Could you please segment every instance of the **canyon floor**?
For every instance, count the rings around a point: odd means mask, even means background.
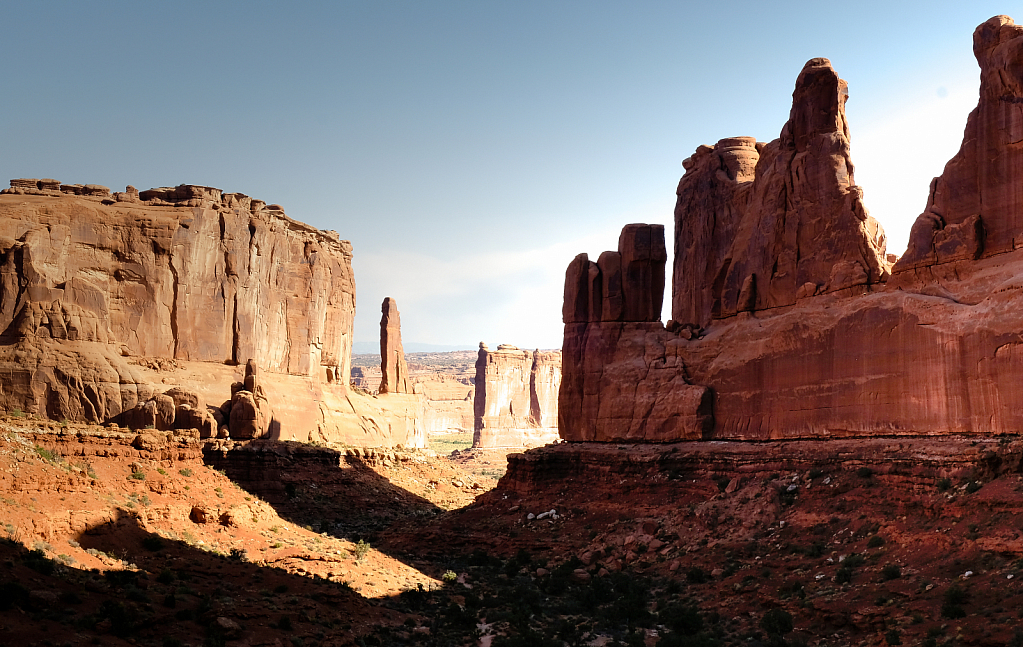
[[[383,451],[284,443],[201,442],[196,438],[7,417],[0,426],[0,637],[2,645],[305,646],[350,645],[662,645],[1023,645],[1023,480],[1020,473],[1021,439],[962,438],[836,441],[824,453],[812,443],[746,445],[719,443],[649,447],[561,444],[511,456],[508,474],[496,481],[505,457],[499,452],[460,451],[454,458],[427,451]]]

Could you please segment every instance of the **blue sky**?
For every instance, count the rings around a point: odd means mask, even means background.
[[[631,221],[670,224],[681,163],[698,145],[738,134],[773,140],[787,118],[794,81],[806,59],[827,56],[850,87],[849,115],[857,183],[864,187],[866,205],[888,230],[891,251],[902,253],[912,220],[923,209],[929,181],[959,147],[966,116],[976,103],[978,71],[972,53],[972,31],[988,17],[1019,7],[987,2],[700,2],[419,2],[177,2],[5,2],[0,53],[5,69],[0,115],[0,178],[53,177],[62,181],[144,189],[182,183],[210,185],[283,205],[288,215],[353,241],[357,289],[356,341],[376,341],[382,298],[397,298],[406,342],[473,347],[478,341],[548,348],[560,346],[563,271],[574,254],[615,248],[620,227]]]

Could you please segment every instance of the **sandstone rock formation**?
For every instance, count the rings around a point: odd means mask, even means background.
[[[471,432],[474,428],[474,398],[475,387],[463,378],[435,374],[431,375],[418,374],[414,378],[414,392],[424,397],[423,428],[426,434],[461,432]]]
[[[483,448],[506,447],[533,447],[555,440],[558,436],[557,422],[558,414],[556,395],[561,381],[561,353],[556,351],[530,353],[511,345],[501,344],[494,352],[481,342],[476,368],[475,395],[473,402],[475,418],[473,446]]]
[[[981,69],[980,103],[969,115],[961,149],[947,164],[942,175],[932,182],[926,207],[913,226],[907,251],[893,269],[897,273],[943,265],[952,262],[1002,254],[1023,246],[1023,194],[1020,190],[1023,173],[1023,150],[1018,146],[1023,137],[1023,113],[1019,110],[1023,91],[1023,26],[1016,26],[1008,16],[996,16],[978,27],[973,36],[973,49]],[[924,270],[924,277],[933,274]]]
[[[675,213],[676,230],[672,317],[677,323],[707,326],[713,318],[793,304],[799,296],[835,291],[859,285],[876,284],[886,278],[885,238],[879,224],[868,215],[862,201],[862,190],[854,184],[845,104],[848,96],[846,83],[838,77],[827,59],[813,59],[805,65],[796,82],[790,116],[778,139],[764,145],[748,137],[723,138],[715,147],[701,146],[684,164],[686,171],[678,186]]]
[[[577,257],[566,272],[564,379],[560,395],[561,435],[568,440],[790,439],[964,433],[991,434],[1015,433],[1023,422],[1018,406],[1023,380],[1023,332],[1015,315],[1023,306],[1023,251],[1015,243],[1023,234],[1023,166],[1017,143],[1023,136],[1023,75],[1023,29],[998,16],[978,28],[974,43],[982,79],[980,104],[970,117],[961,151],[933,184],[927,208],[914,228],[909,249],[891,271],[880,227],[866,215],[860,190],[853,182],[844,110],[845,86],[822,58],[809,61],[797,80],[792,112],[779,140],[762,145],[749,138],[731,138],[696,151],[678,187],[672,319],[665,327],[652,320],[608,324],[603,305],[614,292],[613,282],[602,280],[602,266]]]
[[[404,354],[401,340],[400,317],[394,298],[386,297],[382,304],[382,316],[380,326],[381,380],[378,393],[410,393],[409,378],[409,371]]]
[[[617,252],[604,252],[595,264],[583,253],[574,259],[566,272],[564,317],[563,374],[559,399],[559,426],[562,439],[596,441],[701,439],[711,427],[711,393],[704,387],[688,384],[677,348],[659,321],[664,289],[664,267],[666,259],[663,225],[632,224],[624,227]]]
[[[278,206],[214,188],[189,185],[139,192],[130,186],[112,198],[108,188],[94,185],[64,185],[48,180],[12,180],[10,189],[0,192],[0,407],[59,420],[121,423],[161,429],[192,423],[205,434],[309,440],[337,439],[354,444],[424,444],[415,428],[420,406],[414,399],[382,406],[348,393],[354,299],[350,244],[331,231],[321,231],[288,218]],[[164,392],[182,379],[179,369],[201,378],[187,385],[211,404],[168,402]],[[242,397],[228,390],[232,382],[244,380]],[[160,372],[167,362],[176,367],[170,374]]]

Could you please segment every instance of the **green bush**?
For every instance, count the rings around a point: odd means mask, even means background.
[[[950,489],[952,486],[951,480],[948,478],[940,478],[937,483],[937,488],[940,492],[944,492]]]
[[[179,474],[186,477],[190,477],[193,475],[193,471],[191,469],[187,468],[181,468],[183,469],[179,469]]]
[[[858,477],[865,478],[869,478],[873,476],[873,470],[869,467],[864,466],[857,469],[856,474]]]
[[[128,478],[136,480],[143,480],[147,477],[145,477],[145,473],[141,472],[133,472]]]
[[[356,546],[355,545],[354,555],[357,561],[363,560],[371,549],[371,545],[363,540],[360,539]]]
[[[885,539],[878,535],[874,535],[868,540],[867,547],[870,548],[876,548],[884,545]]]

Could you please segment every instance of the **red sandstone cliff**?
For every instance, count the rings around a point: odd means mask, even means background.
[[[810,61],[797,79],[791,114],[779,140],[762,146],[747,138],[732,138],[701,149],[690,159],[677,191],[673,320],[665,327],[651,319],[609,326],[594,306],[603,287],[600,266],[577,257],[566,273],[564,380],[560,394],[561,434],[569,440],[755,439],[965,433],[1016,433],[1023,422],[1018,404],[1023,382],[1023,332],[1017,314],[1023,306],[1023,253],[1014,242],[1023,238],[1023,160],[1017,143],[1023,136],[1023,29],[998,16],[976,29],[975,48],[983,79],[979,107],[970,116],[962,149],[933,184],[927,210],[914,227],[910,248],[888,281],[883,234],[863,208],[860,190],[853,184],[848,131],[844,114],[845,86],[822,58]],[[656,281],[648,281],[640,289],[656,289]]]
[[[558,422],[557,396],[561,380],[561,356],[560,352],[523,351],[514,346],[502,344],[492,352],[481,342],[476,369],[474,408],[475,417],[473,446],[483,448],[506,447],[534,447],[558,439]]]
[[[187,403],[210,434],[242,415],[231,411],[236,391],[252,394],[248,409],[261,408],[246,413],[245,435],[298,438],[378,436],[386,444],[405,441],[398,428],[416,418],[414,402],[395,414],[376,410],[370,402],[354,404],[348,393],[355,288],[351,265],[351,245],[336,235],[289,219],[279,206],[211,188],[188,185],[138,192],[131,188],[115,195],[99,185],[62,185],[54,180],[14,180],[0,197],[0,407],[57,419],[130,423],[143,420],[162,428],[175,424],[176,408]],[[264,394],[230,386],[244,379],[241,366],[249,362],[263,373]],[[183,381],[206,402],[201,406],[162,395],[164,390]]]

